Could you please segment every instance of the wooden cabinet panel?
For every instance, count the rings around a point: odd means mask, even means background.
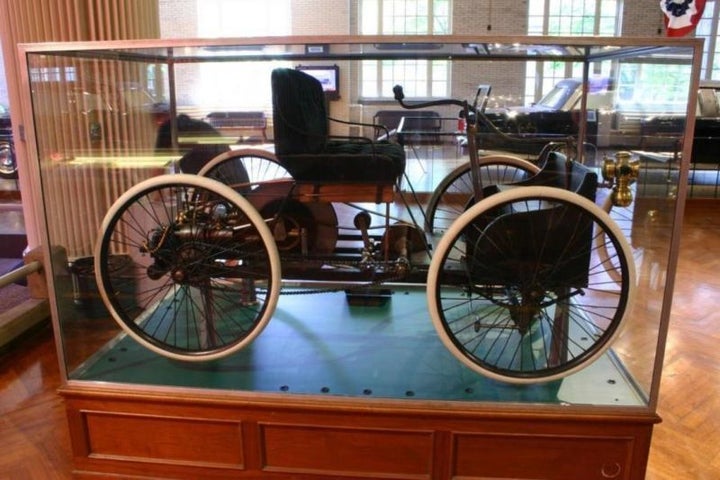
[[[83,414],[87,437],[88,453],[89,457],[139,462],[160,463],[171,463],[183,465],[232,468],[243,468],[241,426],[239,422],[227,422],[204,418],[179,418],[90,411]]]
[[[549,478],[561,480],[628,479],[633,449],[633,439],[626,437],[609,437],[582,435],[575,436],[561,435],[530,435],[506,434],[463,434],[454,436],[453,477],[465,479],[499,478],[518,479],[542,479]]]
[[[374,478],[403,474],[405,478],[431,478],[433,443],[433,432],[373,429],[320,427],[307,425],[300,426],[267,424],[260,426],[264,469],[268,471],[278,471],[298,473],[322,472],[326,474],[353,476],[366,476]]]
[[[496,410],[489,406],[455,403],[403,402],[285,395],[203,392],[184,390],[135,389],[131,392],[67,386],[62,388],[67,410],[77,478],[229,479],[233,478],[319,480],[393,479],[398,480],[596,480],[643,480],[653,426],[659,420],[656,415],[638,411],[610,412]]]

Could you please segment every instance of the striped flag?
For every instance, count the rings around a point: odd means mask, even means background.
[[[665,16],[664,20],[667,36],[672,37],[679,37],[684,36],[691,32],[696,26],[702,16],[705,6],[706,0],[660,0],[660,6]]]

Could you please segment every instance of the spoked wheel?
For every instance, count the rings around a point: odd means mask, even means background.
[[[583,368],[603,354],[619,334],[635,294],[635,271],[631,249],[617,226],[601,208],[577,194],[558,188],[531,186],[497,193],[481,201],[459,217],[440,241],[429,269],[427,291],[429,309],[434,326],[446,347],[468,367],[491,378],[513,383],[531,383],[558,379]],[[603,236],[612,264],[603,259],[594,240],[599,235]],[[617,268],[623,280],[617,283],[611,278]]]
[[[17,179],[18,177],[16,158],[13,143],[1,140],[0,145],[0,178],[5,179]]]
[[[111,315],[130,336],[149,349],[167,357],[190,361],[209,360],[230,354],[251,342],[268,323],[277,303],[280,284],[280,264],[277,249],[268,228],[256,210],[233,189],[214,180],[194,175],[166,175],[147,180],[128,190],[113,204],[102,224],[102,234],[95,248],[95,270],[99,292]]]
[[[226,152],[214,158],[199,171],[198,175],[203,176],[217,180],[241,192],[246,193],[251,190],[253,183],[283,180],[293,180],[288,172],[278,161],[272,153],[261,149],[241,149]]]
[[[338,239],[337,218],[333,206],[326,202],[300,203],[289,198],[295,183],[293,178],[272,153],[261,149],[242,149],[226,152],[214,158],[199,171],[199,175],[217,180],[233,188],[251,203],[261,214],[273,233],[279,251],[296,253],[301,250],[301,242],[305,243],[302,249],[313,254],[328,254],[333,251]]]
[[[610,194],[603,201],[602,208],[616,223],[626,239],[629,243],[632,249],[634,262],[637,269],[642,263],[643,259],[644,249],[634,244],[632,240],[632,236],[634,211],[634,205],[624,206],[614,206]],[[613,281],[622,282],[622,273],[616,259],[612,254],[612,250],[608,250],[607,243],[604,235],[598,235],[595,238],[599,256],[615,267],[607,270]]]
[[[434,191],[427,208],[426,219],[426,230],[432,233],[446,231],[455,220],[465,211],[474,191],[473,189],[470,162],[456,168],[445,177]],[[541,169],[533,163],[514,156],[506,155],[491,155],[479,159],[479,167],[480,179],[483,186],[506,184],[522,180],[537,173]]]

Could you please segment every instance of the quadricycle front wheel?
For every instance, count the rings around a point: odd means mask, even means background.
[[[471,369],[491,378],[513,383],[533,383],[559,379],[585,367],[605,353],[620,333],[631,308],[635,292],[635,270],[631,248],[615,222],[596,204],[577,194],[560,188],[530,186],[507,190],[485,198],[460,216],[441,239],[429,267],[427,288],[428,306],[435,329],[450,352]]]

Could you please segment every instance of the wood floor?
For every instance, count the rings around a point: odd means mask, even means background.
[[[687,209],[682,241],[659,409],[663,422],[655,429],[647,476],[647,480],[708,480],[720,478],[720,391],[720,332],[713,327],[720,325],[720,310],[717,299],[720,295],[720,203],[716,201],[694,201]],[[67,428],[62,400],[54,393],[60,382],[52,332],[48,325],[20,339],[0,354],[0,480],[70,479],[72,469]]]

